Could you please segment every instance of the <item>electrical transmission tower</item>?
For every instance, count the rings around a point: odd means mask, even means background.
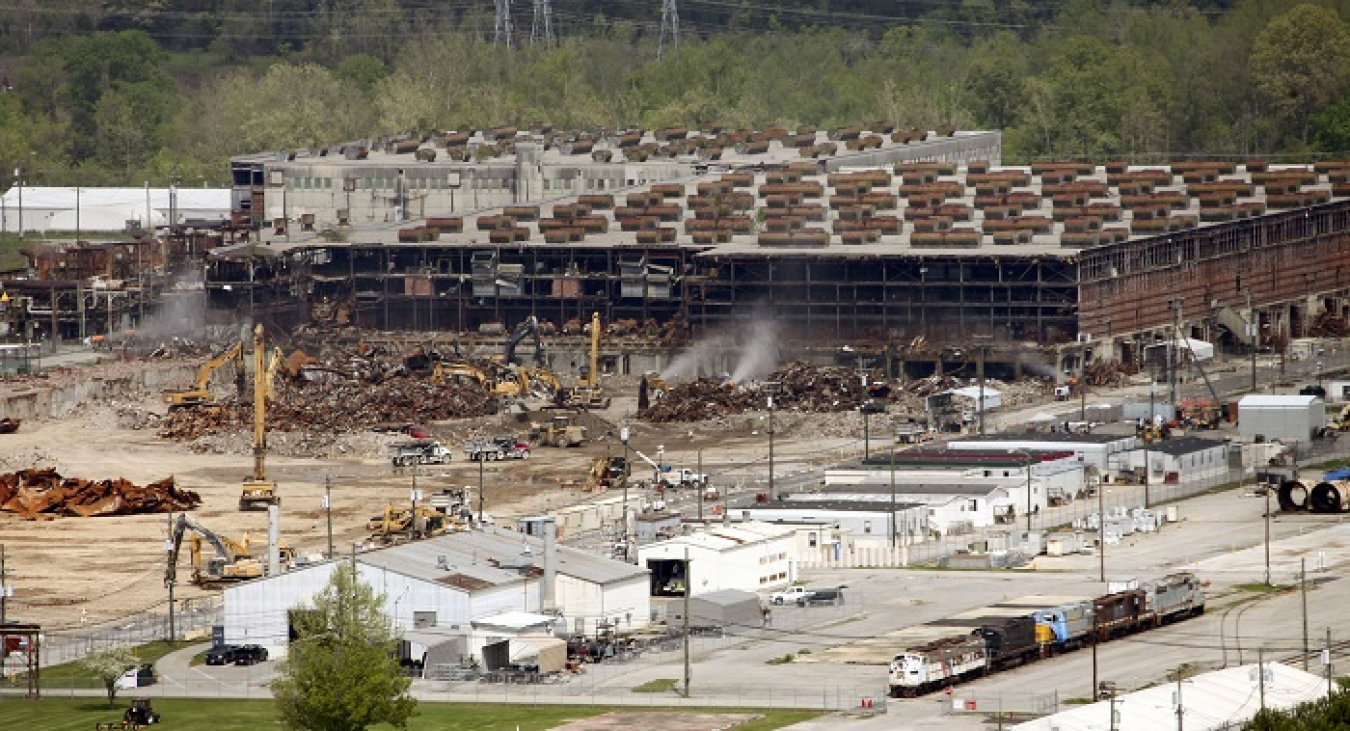
[[[513,49],[513,32],[510,5],[510,0],[494,0],[496,12],[495,29],[493,43],[504,43],[508,49]]]
[[[679,20],[676,0],[663,0],[662,14],[658,50],[658,59],[662,56],[667,43],[673,48],[678,46],[679,30]]]
[[[533,0],[533,18],[530,41],[532,45],[541,42],[546,46],[552,46],[554,42],[551,5],[550,0]]]

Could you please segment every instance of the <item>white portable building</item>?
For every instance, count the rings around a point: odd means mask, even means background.
[[[1328,424],[1324,401],[1319,397],[1308,395],[1281,395],[1251,394],[1243,397],[1238,403],[1239,434],[1244,440],[1255,441],[1259,435],[1267,441],[1309,441]]]

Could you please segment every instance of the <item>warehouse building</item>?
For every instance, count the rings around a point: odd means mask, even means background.
[[[638,547],[638,565],[650,570],[652,597],[684,596],[687,590],[691,596],[727,589],[757,592],[786,586],[796,580],[795,529],[788,526],[777,526],[754,521],[723,525],[713,525],[701,531]],[[685,560],[689,560],[689,574],[685,573]]]
[[[650,614],[647,569],[561,546],[548,547],[542,538],[490,527],[481,531],[468,531],[357,554],[354,558],[360,578],[385,598],[385,607],[398,629],[455,643],[460,656],[480,656],[484,642],[508,629],[524,634],[540,631],[545,624],[557,631],[594,631],[597,625],[619,621],[644,625]],[[327,585],[338,562],[331,561],[228,587],[224,591],[225,642],[233,644],[261,644],[274,654],[283,654],[290,640],[295,639],[292,613],[300,610]],[[522,614],[534,618],[522,624]],[[551,588],[546,577],[555,578]]]

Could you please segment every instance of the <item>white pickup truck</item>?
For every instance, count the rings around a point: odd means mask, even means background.
[[[707,476],[690,469],[682,468],[668,473],[668,479],[672,482],[682,485],[694,485],[701,484],[707,481]]]
[[[773,593],[770,597],[770,602],[775,605],[782,605],[791,603],[795,603],[799,600],[803,600],[811,596],[814,592],[806,587],[798,585],[789,587],[781,591]]]

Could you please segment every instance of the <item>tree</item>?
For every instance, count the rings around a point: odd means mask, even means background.
[[[107,693],[109,709],[113,707],[120,680],[126,671],[137,667],[139,660],[131,649],[123,645],[96,652],[77,661],[80,668],[93,675],[103,683]]]
[[[1278,112],[1295,123],[1304,142],[1308,140],[1309,123],[1313,115],[1323,109],[1345,89],[1350,58],[1350,32],[1334,11],[1317,5],[1303,4],[1273,19],[1257,38],[1251,54],[1252,75],[1257,87]]]
[[[287,659],[280,664],[280,677],[271,687],[284,727],[308,731],[359,731],[383,722],[404,729],[415,710],[416,700],[408,694],[411,681],[400,675],[396,651],[398,638],[383,607],[384,599],[359,578],[354,562],[341,562],[326,587],[314,599],[312,608],[297,607],[294,613],[297,637],[290,645]]]

